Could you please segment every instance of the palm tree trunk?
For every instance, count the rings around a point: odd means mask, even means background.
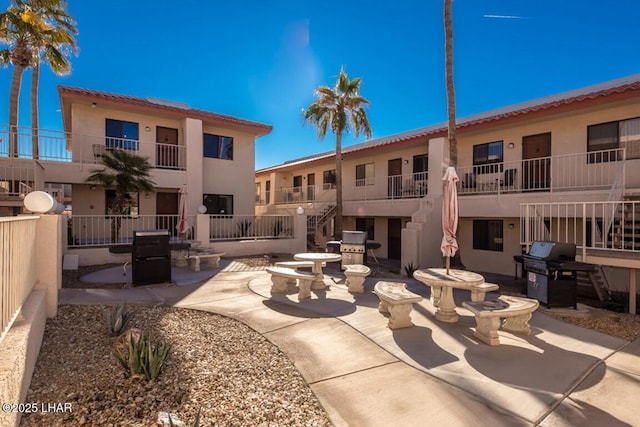
[[[39,75],[39,61],[37,58],[32,65],[31,90],[31,116],[32,138],[32,159],[39,159],[39,140],[38,133],[39,127],[38,123],[39,119],[38,114],[38,97]]]
[[[457,167],[457,143],[456,120],[455,93],[454,89],[453,66],[453,33],[451,7],[452,0],[444,0],[444,15],[445,37],[445,58],[446,80],[448,123],[449,157],[449,166]]]
[[[12,80],[10,92],[9,130],[10,131],[9,142],[9,157],[18,157],[19,152],[18,135],[18,108],[22,74],[25,68],[15,63],[12,75]]]
[[[336,162],[336,206],[334,226],[334,239],[341,240],[342,234],[342,218],[343,210],[342,187],[342,166],[341,143],[342,136],[341,132],[336,132],[336,146],[335,150]]]

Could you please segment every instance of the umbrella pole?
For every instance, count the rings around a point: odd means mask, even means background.
[[[449,275],[450,273],[450,256],[446,256],[446,262],[445,260],[446,268],[446,274]]]

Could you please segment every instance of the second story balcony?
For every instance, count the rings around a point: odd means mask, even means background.
[[[100,163],[105,154],[112,150],[127,150],[148,159],[154,168],[165,169],[186,170],[186,147],[182,145],[159,143],[134,139],[117,138],[102,136],[73,134],[60,131],[19,127],[11,132],[8,125],[0,125],[0,158],[15,158],[67,163],[84,163],[95,164]]]

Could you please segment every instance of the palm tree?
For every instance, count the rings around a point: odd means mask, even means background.
[[[364,107],[370,105],[369,101],[360,95],[360,89],[361,79],[357,77],[350,81],[345,71],[342,67],[334,88],[319,86],[315,91],[316,101],[309,106],[304,113],[304,119],[313,125],[317,127],[317,133],[320,140],[325,138],[328,128],[336,135],[335,159],[336,163],[336,216],[334,230],[334,238],[340,239],[342,234],[342,213],[343,209],[342,196],[342,158],[341,149],[343,133],[353,130],[356,139],[362,131],[368,139],[372,136],[370,125]]]
[[[457,167],[457,143],[456,120],[455,93],[454,89],[453,66],[453,30],[451,8],[452,0],[444,0],[444,15],[445,37],[445,58],[446,80],[448,123],[449,159],[449,166]]]
[[[48,63],[52,71],[59,76],[68,75],[71,71],[71,66],[68,57],[71,52],[77,53],[77,46],[74,35],[78,33],[74,20],[66,11],[66,0],[59,0],[41,1],[32,1],[35,14],[52,25],[52,30],[45,35],[40,44],[34,43],[32,48],[31,104],[32,150],[33,159],[39,158],[38,132],[39,124],[38,93],[40,62]]]
[[[111,238],[113,243],[117,242],[121,223],[121,214],[123,210],[125,200],[130,192],[149,192],[153,191],[155,183],[149,179],[149,173],[151,166],[147,159],[134,154],[130,154],[124,150],[115,150],[111,151],[107,151],[106,155],[102,157],[102,162],[105,168],[96,170],[87,178],[86,182],[99,185],[103,187],[115,187],[115,197],[113,201],[112,210],[114,215],[111,225]]]

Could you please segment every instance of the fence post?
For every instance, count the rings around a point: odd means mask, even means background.
[[[196,231],[195,240],[199,241],[204,246],[208,246],[210,242],[210,223],[209,218],[211,217],[207,214],[198,214],[196,217]]]
[[[306,252],[307,242],[307,216],[303,209],[298,208],[297,213],[293,215],[294,227],[294,246],[295,248],[294,253],[302,252]]]
[[[60,215],[40,215],[39,219],[36,226],[36,254],[37,258],[36,269],[36,280],[35,289],[46,290],[46,295],[47,317],[52,318],[57,314],[58,294],[62,281],[62,263],[64,252],[63,230],[66,230],[66,216]]]

